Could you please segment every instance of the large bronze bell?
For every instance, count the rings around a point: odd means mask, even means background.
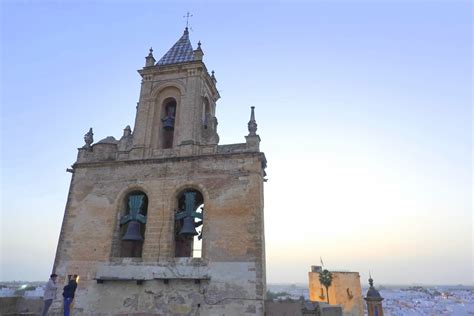
[[[175,118],[172,116],[166,116],[166,117],[162,119],[163,123],[163,128],[166,130],[170,130],[168,131],[174,130],[174,128]]]
[[[126,232],[122,238],[122,240],[135,241],[143,241],[140,230],[140,223],[137,221],[130,221],[128,224]]]
[[[189,236],[194,236],[198,235],[198,233],[195,228],[196,226],[195,227],[194,217],[190,216],[188,216],[183,218],[183,224],[181,229],[179,233],[180,235]]]
[[[175,107],[173,106],[167,106],[166,109],[166,115],[163,119],[162,117],[163,127],[164,129],[170,131],[174,130],[175,118]]]

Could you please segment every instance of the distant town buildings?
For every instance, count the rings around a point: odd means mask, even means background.
[[[378,286],[377,289],[383,298],[383,308],[384,316],[431,315],[474,315],[474,286]],[[0,284],[0,315],[10,315],[22,313],[39,314],[43,306],[42,295],[38,297],[33,296],[42,291],[46,282],[28,282],[4,282]],[[266,302],[270,312],[277,309],[277,315],[285,315],[284,311],[289,312],[288,308],[301,312],[301,314],[286,314],[286,316],[309,315],[314,315],[314,310],[309,310],[315,305],[306,306],[306,302],[301,304],[301,296],[306,300],[310,297],[307,284],[270,284],[266,285],[271,293],[288,293],[289,295],[279,296],[276,300],[284,303],[271,306]],[[341,310],[341,306],[328,305],[318,301],[323,316],[329,315],[334,316],[334,311]],[[369,288],[363,287],[363,293],[367,292]],[[268,312],[266,316],[272,316]],[[285,302],[295,302],[292,304]]]

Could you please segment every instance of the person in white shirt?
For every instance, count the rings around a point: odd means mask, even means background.
[[[45,287],[43,299],[44,300],[44,304],[41,316],[46,316],[51,305],[56,295],[57,288],[56,281],[57,275],[54,273],[50,275],[50,278],[47,283]]]

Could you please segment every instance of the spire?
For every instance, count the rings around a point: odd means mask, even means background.
[[[153,50],[151,47],[149,50],[149,53],[147,57],[144,58],[146,58],[146,62],[145,67],[150,67],[155,65],[155,61],[156,61],[153,55]]]
[[[378,291],[378,290],[375,289],[373,280],[371,276],[369,274],[369,280],[368,278],[369,284],[369,288],[366,295],[366,300],[370,300],[372,299],[379,300],[383,299]]]
[[[157,65],[163,65],[174,64],[192,61],[194,60],[194,54],[193,49],[191,43],[189,39],[189,32],[187,27],[186,27],[182,36],[168,51],[158,62]]]
[[[382,302],[384,299],[380,294],[377,289],[375,289],[373,281],[369,271],[369,289],[367,290],[366,297],[364,297],[364,299],[367,303],[368,316],[375,316],[377,315],[382,316],[384,315],[383,311]]]
[[[254,106],[251,106],[251,113],[250,120],[248,123],[248,127],[249,135],[247,136],[256,136],[257,134],[256,135],[257,128],[257,124],[255,119]]]

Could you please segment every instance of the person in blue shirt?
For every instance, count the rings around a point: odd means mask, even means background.
[[[70,280],[68,284],[63,288],[64,306],[64,316],[69,316],[70,314],[70,306],[74,298],[75,293],[77,286],[76,275],[74,275]]]

